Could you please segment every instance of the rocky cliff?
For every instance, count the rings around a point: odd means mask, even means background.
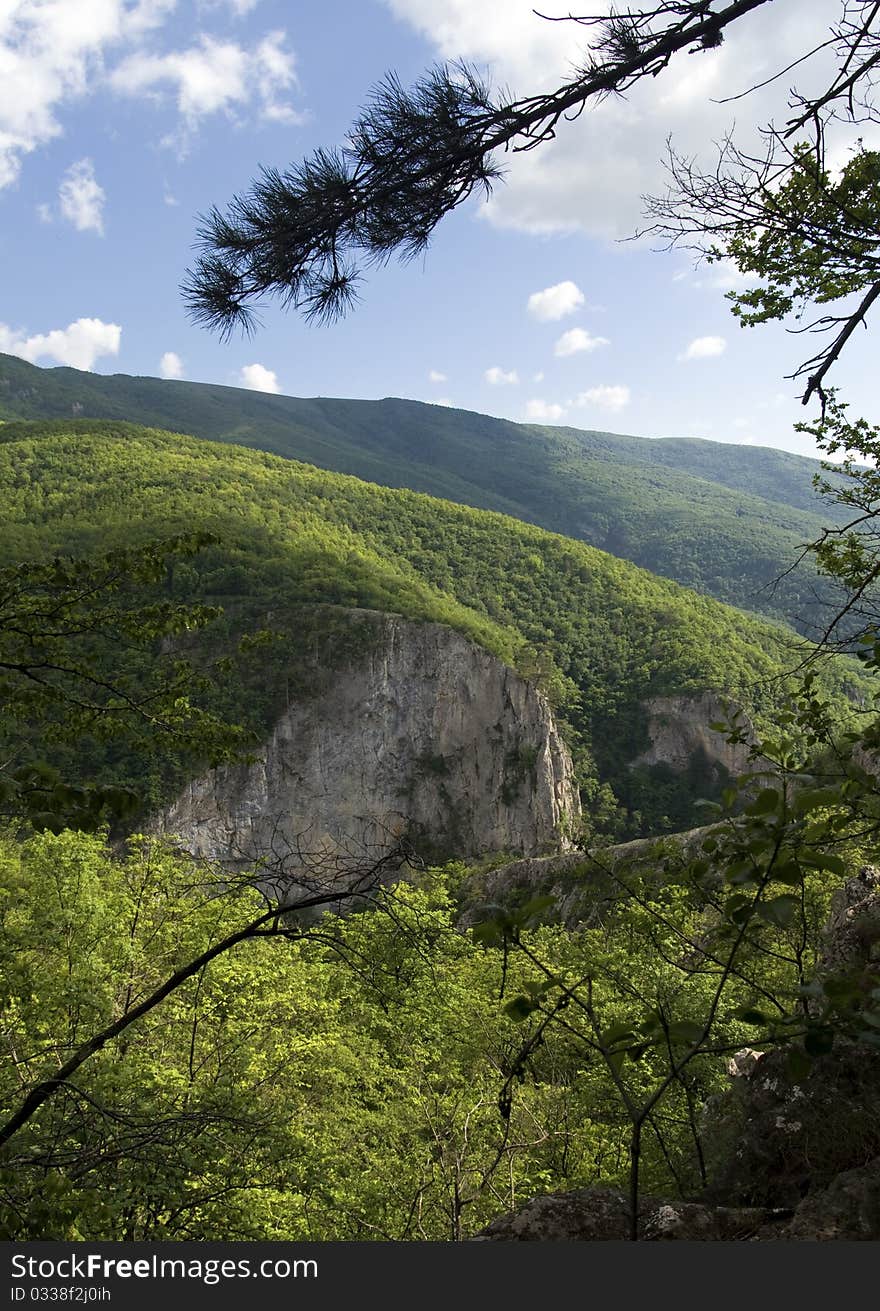
[[[551,898],[550,917],[571,930],[598,920],[604,903],[619,896],[618,876],[652,866],[675,853],[681,863],[698,858],[701,841],[712,832],[711,825],[663,838],[638,839],[625,843],[578,850],[573,849],[546,856],[528,857],[470,870],[460,884],[457,892],[460,908],[459,928],[469,929],[486,917],[486,908],[501,906],[510,908],[537,898]]]
[[[339,657],[318,644],[309,656],[318,674],[312,694],[292,699],[252,764],[218,768],[192,782],[160,819],[158,827],[197,854],[236,863],[281,856],[290,863],[306,863],[317,854],[361,860],[406,835],[424,857],[435,858],[505,851],[527,855],[566,848],[566,832],[581,814],[568,753],[544,695],[493,656],[443,624],[413,622],[394,615],[360,610],[345,612],[366,636]]]
[[[649,748],[631,762],[633,767],[665,764],[678,773],[692,766],[695,760],[702,760],[708,772],[719,767],[732,777],[749,771],[749,747],[747,743],[730,745],[725,734],[710,727],[713,722],[725,722],[727,717],[721,698],[715,692],[705,691],[701,693],[656,697],[645,702],[648,721]],[[746,722],[746,736],[752,738],[751,725]]]

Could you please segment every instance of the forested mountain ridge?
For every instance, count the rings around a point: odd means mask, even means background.
[[[11,422],[0,428],[0,484],[4,489],[0,547],[9,561],[133,544],[197,527],[216,533],[219,544],[174,567],[165,582],[167,595],[226,606],[228,631],[294,616],[287,633],[306,631],[302,607],[359,606],[449,624],[544,685],[560,708],[581,775],[586,813],[615,832],[636,833],[679,827],[694,822],[693,801],[708,789],[705,767],[688,777],[658,768],[630,768],[647,746],[650,699],[709,690],[732,697],[765,722],[782,697],[786,672],[795,663],[794,634],[676,585],[586,545],[500,515],[407,491],[381,487],[260,452],[120,423],[74,420],[47,423]],[[280,682],[296,675],[284,644],[252,657],[248,668],[224,683],[219,711],[236,721],[244,714],[255,731],[265,730],[280,707]],[[857,670],[839,662],[825,676],[841,711],[861,687]]]
[[[121,375],[102,376],[66,368],[40,369],[14,357],[0,355],[0,418],[90,417],[127,420],[260,449],[393,487],[401,487],[500,512],[585,541],[733,605],[782,618],[809,634],[818,617],[814,596],[821,585],[809,563],[784,573],[835,512],[818,498],[811,484],[820,462],[770,449],[682,439],[649,439],[573,429],[519,424],[452,408],[396,399],[369,401],[288,397],[212,385]]]

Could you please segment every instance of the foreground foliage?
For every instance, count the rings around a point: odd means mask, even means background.
[[[673,848],[624,867],[586,861],[582,876],[594,890],[594,911],[576,933],[546,922],[548,904],[532,902],[465,934],[458,929],[454,888],[467,871],[454,868],[374,895],[363,913],[326,918],[291,934],[251,939],[215,959],[81,1066],[8,1141],[0,1159],[0,1212],[5,1237],[104,1238],[458,1239],[535,1193],[596,1182],[627,1184],[635,1159],[642,1190],[690,1195],[704,1183],[711,1154],[702,1107],[725,1086],[723,1056],[748,1042],[827,1043],[828,1017],[806,1026],[801,1001],[821,947],[820,929],[843,859],[800,849],[797,880],[778,841],[773,854],[761,855],[787,804],[779,791],[772,807],[765,792],[752,801],[746,826],[692,863]],[[4,841],[0,862],[2,936],[2,1100],[7,1113],[89,1036],[131,1009],[173,971],[266,910],[259,892],[218,882],[210,870],[142,838],[115,854],[102,836],[67,833]],[[735,839],[750,855],[740,869],[724,846]],[[634,1159],[632,1107],[642,1108]],[[721,881],[708,875],[713,858],[727,871]],[[846,862],[861,857],[849,841]]]

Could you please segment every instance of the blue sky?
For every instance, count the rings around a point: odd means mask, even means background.
[[[669,133],[681,150],[711,159],[712,145],[732,122],[732,106],[714,103],[789,62],[829,18],[828,0],[779,0],[744,21],[719,52],[683,58],[665,76],[564,126],[553,146],[517,158],[489,205],[469,204],[443,222],[425,259],[369,273],[358,310],[336,326],[316,327],[269,307],[257,337],[223,342],[188,322],[177,288],[192,254],[197,214],[245,189],[260,164],[282,167],[321,145],[336,146],[373,84],[392,68],[407,82],[437,58],[468,57],[519,94],[553,87],[577,56],[584,30],[535,18],[530,0],[338,0],[292,4],[276,0],[0,0],[0,348],[44,365],[66,363],[104,373],[163,375],[312,396],[411,397],[507,417],[654,436],[697,436],[778,446],[813,454],[811,441],[791,430],[805,416],[789,374],[802,358],[804,342],[776,326],[742,331],[724,299],[724,270],[694,267],[688,255],[621,240],[639,225],[642,193],[663,188],[660,158]],[[868,334],[859,334],[837,376],[856,409],[871,417],[873,355]],[[785,114],[784,82],[735,105],[737,131],[744,140],[764,118]]]

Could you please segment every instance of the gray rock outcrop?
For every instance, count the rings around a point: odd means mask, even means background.
[[[711,1130],[716,1140],[713,1193],[728,1202],[798,1206],[797,1237],[824,1237],[806,1232],[809,1216],[836,1213],[864,1188],[868,1212],[880,1221],[876,1203],[877,1169],[862,1170],[880,1154],[880,1051],[873,1041],[862,1041],[840,1029],[831,1050],[814,1058],[807,1073],[797,1079],[789,1072],[785,1048],[771,1051],[743,1065],[729,1091],[713,1109]],[[817,979],[849,979],[870,1009],[873,990],[880,985],[880,879],[874,866],[865,866],[835,891],[825,928]],[[816,1016],[825,1004],[821,994],[807,1005]],[[880,1222],[871,1236],[880,1239]]]
[[[849,879],[833,894],[829,918],[823,930],[823,950],[819,972],[826,974],[871,968],[875,981],[880,974],[873,949],[880,941],[880,869],[871,865],[864,865],[856,877]]]
[[[618,875],[654,864],[664,857],[659,853],[665,842],[667,856],[671,855],[670,844],[674,842],[681,862],[696,858],[701,841],[712,831],[711,825],[677,834],[668,839],[644,838],[610,846],[565,851],[554,855],[523,858],[469,872],[458,888],[458,898],[462,911],[458,927],[469,928],[484,918],[486,906],[522,903],[535,897],[550,896],[553,900],[553,919],[568,928],[601,921],[604,903],[616,901],[620,894]]]
[[[649,1240],[879,1241],[880,1231],[880,1053],[869,1030],[865,1041],[841,1031],[831,1050],[815,1058],[801,1078],[792,1076],[784,1047],[766,1053],[744,1047],[727,1061],[732,1088],[705,1108],[702,1135],[710,1157],[711,1187],[693,1200],[640,1198],[639,1237]],[[478,1240],[537,1241],[625,1240],[630,1234],[630,1214],[626,1196],[617,1189],[598,1186],[530,1199],[519,1211],[498,1218],[477,1236]],[[836,891],[825,931],[818,980],[845,977],[857,981],[867,1004],[880,986],[880,871],[867,865]]]
[[[561,739],[548,701],[534,686],[458,632],[441,624],[412,622],[393,614],[352,610],[351,621],[367,626],[367,638],[317,685],[316,694],[291,701],[252,764],[217,768],[193,781],[159,819],[158,827],[197,855],[243,865],[267,855],[305,864],[318,856],[361,861],[405,836],[422,856],[433,858],[503,852],[534,854],[566,848],[566,830],[580,819],[580,805],[568,751]],[[328,653],[315,652],[315,661],[328,660]]]
[[[559,1194],[548,1194],[530,1199],[519,1211],[499,1217],[476,1236],[473,1241],[626,1241],[630,1236],[630,1215],[628,1199],[620,1190],[596,1186]],[[664,1202],[658,1198],[644,1197],[639,1205],[639,1236],[644,1241],[740,1241],[757,1238],[779,1238],[790,1213],[747,1207],[718,1207],[692,1202]]]
[[[864,1166],[845,1171],[836,1176],[827,1188],[809,1194],[799,1206],[788,1230],[787,1237],[793,1240],[820,1241],[877,1241],[880,1237],[880,1156]]]
[[[648,719],[649,748],[632,761],[632,767],[665,764],[678,773],[687,769],[695,759],[701,759],[711,766],[720,766],[732,777],[749,771],[749,744],[730,744],[724,733],[710,727],[713,722],[725,722],[725,709],[717,692],[705,691],[700,693],[653,697],[644,704]],[[751,725],[745,724],[746,735],[751,735]]]

